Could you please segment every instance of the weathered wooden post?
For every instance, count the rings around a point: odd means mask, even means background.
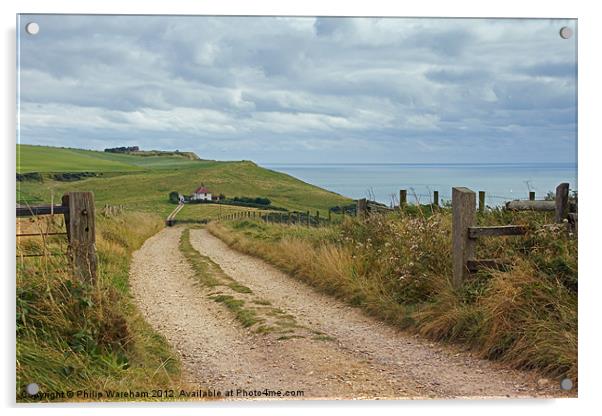
[[[316,226],[320,226],[320,213],[318,209],[316,212]]]
[[[482,213],[484,212],[485,206],[485,191],[479,191],[479,212]]]
[[[91,284],[96,283],[97,267],[97,260],[95,244],[95,214],[94,197],[92,192],[71,192],[66,194],[62,198],[62,205],[69,208],[67,213],[64,214],[67,234],[69,241],[69,249],[68,253],[73,267],[74,275],[78,278]]]
[[[529,194],[529,200],[534,201],[535,199],[535,193],[534,191],[530,191]]]
[[[461,287],[463,281],[468,275],[467,261],[474,257],[475,240],[469,238],[469,232],[468,227],[473,226],[475,222],[476,194],[471,190],[464,187],[454,187],[452,190],[452,246],[453,268],[453,278],[452,283],[455,288]]]
[[[433,194],[433,202],[434,206],[438,207],[439,205],[439,193],[438,191],[434,191]]]
[[[358,217],[365,217],[367,213],[367,199],[365,198],[361,198],[363,199],[358,199],[357,204],[356,212]]]
[[[309,228],[310,224],[310,212],[308,209],[307,214],[307,225]]]
[[[291,213],[289,212],[287,212],[287,224],[289,224],[290,226],[291,222]]]
[[[332,213],[330,209],[328,211],[328,222],[331,223],[332,217]]]
[[[555,221],[560,224],[564,219],[568,217],[569,205],[569,183],[562,183],[557,186],[556,190],[555,205]]]
[[[407,204],[407,190],[403,189],[399,191],[400,193],[400,199],[399,197],[400,203],[400,209],[403,209]]]

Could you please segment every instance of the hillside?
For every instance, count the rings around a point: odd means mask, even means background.
[[[94,172],[98,173],[139,171],[150,169],[172,168],[186,166],[194,166],[196,160],[192,157],[193,153],[185,152],[180,153],[170,152],[142,151],[135,154],[121,154],[70,148],[65,148],[31,145],[17,145],[17,173],[26,173],[37,172],[42,173],[55,172]]]
[[[57,197],[68,191],[93,191],[98,205],[123,205],[130,210],[152,212],[165,216],[175,207],[168,202],[168,193],[174,190],[188,195],[202,183],[215,193],[222,193],[229,197],[239,196],[268,197],[274,205],[294,210],[320,210],[325,215],[328,207],[351,202],[348,198],[306,183],[288,175],[263,168],[250,161],[226,162],[195,160],[174,156],[141,156],[72,149],[22,145],[17,147],[18,173],[95,172],[102,176],[67,182],[54,180],[46,176],[43,181],[23,181],[17,183],[17,203],[39,204],[50,202],[52,190]],[[198,219],[209,207],[205,205],[189,205],[182,213],[181,219]]]

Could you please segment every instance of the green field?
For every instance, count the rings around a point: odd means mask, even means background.
[[[295,210],[320,210],[322,215],[327,215],[328,207],[351,203],[350,199],[306,183],[288,175],[263,168],[250,161],[224,162],[189,159],[175,156],[141,156],[72,149],[25,145],[19,145],[17,149],[18,173],[40,173],[95,172],[103,175],[70,182],[52,180],[46,175],[43,181],[17,181],[17,202],[24,204],[41,204],[50,202],[53,192],[57,202],[65,191],[94,191],[97,206],[109,205],[122,205],[132,211],[155,212],[166,217],[175,206],[168,201],[168,192],[177,191],[183,194],[191,194],[201,183],[217,194],[224,193],[227,197],[242,196],[270,198],[273,205]],[[206,218],[206,214],[219,212],[213,204],[187,205],[177,218],[191,220]]]
[[[173,152],[168,156],[138,156],[78,149],[28,145],[17,145],[17,173],[23,173],[38,172],[42,173],[57,172],[95,172],[99,173],[141,171],[148,169],[164,169],[177,168],[185,166],[195,166],[198,161],[192,160],[184,156],[173,156]]]

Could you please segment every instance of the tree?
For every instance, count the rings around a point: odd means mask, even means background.
[[[179,192],[175,191],[171,191],[173,192],[170,192],[169,197],[170,202],[175,203],[179,203]]]

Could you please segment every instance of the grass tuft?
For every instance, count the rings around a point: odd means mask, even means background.
[[[254,310],[248,309],[244,307],[245,303],[244,300],[236,299],[232,296],[228,295],[215,295],[210,298],[215,301],[223,304],[234,313],[237,320],[246,328],[263,321],[257,317],[257,314]]]

